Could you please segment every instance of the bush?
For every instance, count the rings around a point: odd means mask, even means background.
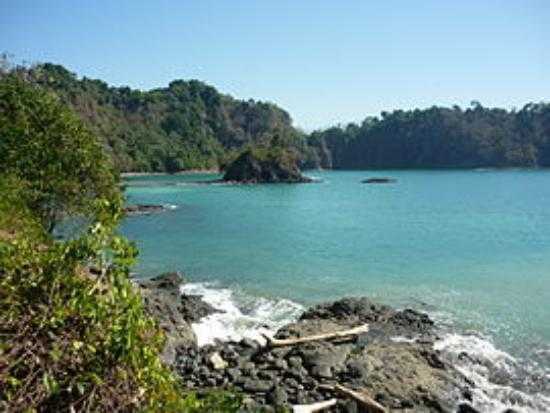
[[[0,78],[0,163],[3,174],[12,174],[26,183],[26,202],[39,218],[48,232],[52,232],[57,223],[68,215],[82,215],[91,217],[95,210],[95,203],[98,198],[114,200],[121,195],[116,184],[117,176],[114,172],[111,164],[95,137],[85,128],[79,118],[66,107],[56,96],[26,82],[14,73]]]
[[[164,342],[164,334],[144,311],[141,297],[129,281],[129,272],[137,256],[137,248],[115,232],[123,210],[123,201],[115,175],[96,141],[67,109],[58,104],[55,98],[15,77],[0,79],[0,138],[2,174],[0,178],[0,366],[0,411],[92,411],[96,412],[119,411],[183,412],[192,411],[235,411],[241,403],[237,396],[220,392],[200,397],[194,394],[185,394],[177,380],[159,358]],[[80,214],[88,217],[86,229],[75,239],[56,241],[50,234],[52,227],[62,216]]]

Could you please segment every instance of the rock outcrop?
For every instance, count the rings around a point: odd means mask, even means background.
[[[240,390],[246,394],[248,407],[252,410],[267,406],[286,408],[295,404],[307,404],[329,399],[336,395],[324,387],[338,383],[351,389],[367,391],[372,398],[390,410],[424,411],[429,412],[454,411],[460,403],[471,399],[470,383],[456,370],[441,358],[433,346],[435,336],[433,322],[424,314],[411,310],[398,311],[363,298],[347,298],[331,303],[320,305],[308,310],[295,322],[277,331],[276,338],[302,337],[341,330],[369,322],[370,331],[345,341],[318,341],[282,347],[268,347],[247,338],[239,342],[227,342],[196,348],[181,348],[178,353],[175,366],[189,388],[198,390],[212,388],[231,388]],[[332,411],[358,411],[354,401],[341,397]]]
[[[225,181],[241,183],[301,183],[310,182],[312,180],[302,175],[296,161],[295,157],[287,150],[280,148],[275,149],[249,149],[245,151],[234,161],[227,167],[223,179]]]
[[[181,298],[180,287],[184,280],[180,273],[174,272],[160,275],[154,278],[146,280],[137,280],[146,310],[151,316],[155,318],[165,333],[167,338],[162,357],[167,364],[173,364],[176,354],[176,349],[180,348],[196,347],[197,340],[189,321],[184,316],[181,311]]]

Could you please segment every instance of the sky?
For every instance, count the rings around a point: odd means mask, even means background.
[[[287,110],[297,126],[307,131],[349,121],[358,121],[382,111],[455,104],[466,106],[475,99],[485,106],[520,107],[529,101],[550,101],[550,0],[496,1],[484,0],[347,1],[269,0],[125,1],[58,0],[52,1],[0,0],[0,52],[10,53],[15,61],[60,63],[80,76],[101,79],[113,85],[144,89],[163,87],[175,79],[200,79],[237,98],[271,101]]]

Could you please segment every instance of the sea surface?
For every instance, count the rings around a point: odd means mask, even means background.
[[[178,269],[192,282],[183,287],[186,292],[203,294],[205,299],[227,312],[209,318],[195,327],[201,342],[206,343],[215,338],[235,338],[253,334],[258,328],[275,329],[297,316],[304,306],[345,296],[364,295],[399,308],[410,307],[427,312],[437,321],[443,333],[439,348],[457,357],[464,349],[473,352],[489,366],[486,371],[473,371],[470,365],[461,366],[477,382],[484,381],[487,411],[504,406],[520,406],[529,411],[550,411],[550,218],[550,170],[503,170],[480,169],[476,170],[395,171],[310,171],[305,174],[318,179],[317,184],[235,185],[206,182],[220,177],[212,174],[140,176],[126,179],[128,203],[166,204],[171,210],[157,214],[126,218],[121,231],[139,245],[141,256],[135,271],[140,278]],[[389,184],[361,184],[362,179],[381,176],[396,178],[397,182]]]

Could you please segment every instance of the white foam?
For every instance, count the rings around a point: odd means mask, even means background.
[[[457,370],[475,383],[476,387],[473,391],[473,406],[484,412],[502,411],[508,408],[514,408],[524,412],[539,412],[550,411],[550,397],[542,394],[529,394],[514,388],[510,385],[497,384],[490,381],[491,372],[500,371],[511,378],[521,374],[519,365],[517,360],[509,354],[496,348],[488,338],[474,334],[462,335],[454,333],[448,333],[434,344],[434,348],[448,357]],[[463,357],[464,353],[469,357]]]
[[[516,359],[507,353],[498,349],[490,342],[488,338],[478,335],[471,334],[469,335],[463,335],[455,333],[449,333],[435,343],[434,348],[437,350],[443,350],[455,354],[459,354],[465,351],[469,354],[474,354],[477,358],[481,358],[496,365],[499,364],[516,363]]]
[[[304,309],[301,305],[285,299],[271,300],[265,298],[239,297],[231,290],[222,288],[214,288],[211,284],[203,283],[191,283],[181,286],[182,293],[189,294],[201,295],[203,300],[222,312],[213,314],[204,318],[197,323],[193,323],[192,327],[196,335],[199,346],[212,343],[216,340],[239,340],[243,338],[251,338],[260,342],[264,341],[262,334],[271,336],[281,327],[295,320]]]
[[[392,341],[396,343],[415,343],[418,339],[418,337],[411,337],[399,336],[395,336],[390,338],[391,340]]]

